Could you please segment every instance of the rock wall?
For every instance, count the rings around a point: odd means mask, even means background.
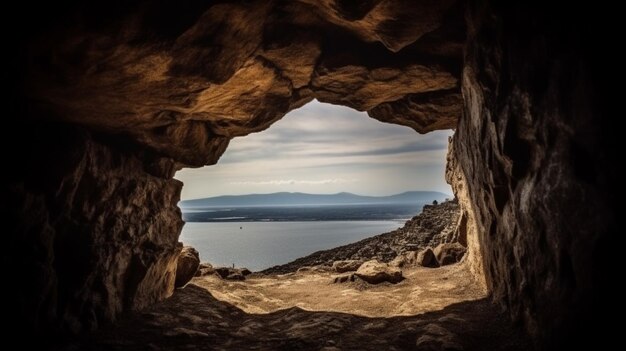
[[[606,331],[600,313],[610,306],[609,279],[613,256],[607,253],[614,244],[616,228],[615,207],[617,197],[612,184],[619,184],[613,162],[618,157],[612,144],[617,136],[607,114],[608,98],[601,79],[610,75],[606,64],[598,55],[600,49],[597,38],[604,28],[595,24],[598,17],[591,8],[537,6],[527,3],[505,7],[478,1],[468,12],[469,30],[463,81],[464,113],[454,137],[452,155],[461,171],[455,173],[464,182],[463,189],[455,185],[455,191],[468,212],[468,220],[475,221],[488,285],[495,299],[502,302],[516,319],[521,320],[540,346],[552,349],[579,343],[585,339],[592,342]]]
[[[481,288],[487,290],[487,285],[481,246],[481,235],[482,229],[476,219],[474,206],[468,190],[466,177],[461,165],[462,157],[457,158],[458,152],[457,153],[452,139],[450,139],[447,157],[446,168],[445,174],[447,183],[451,185],[453,191],[460,208],[460,214],[456,229],[458,241],[467,247],[467,252],[464,262],[468,267],[474,279]]]
[[[175,169],[172,161],[147,152],[120,138],[115,140],[88,132],[82,128],[54,123],[31,123],[14,128],[12,132],[23,137],[8,160],[13,169],[4,185],[5,193],[3,211],[11,220],[6,223],[3,254],[4,280],[10,287],[4,290],[5,317],[10,318],[9,329],[16,328],[21,333],[36,330],[51,332],[61,330],[74,332],[97,327],[100,322],[114,320],[121,311],[141,308],[169,296],[173,290],[176,261],[181,248],[178,238],[183,222],[177,205],[182,184],[172,178]]]

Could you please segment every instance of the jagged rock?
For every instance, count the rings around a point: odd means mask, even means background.
[[[423,250],[418,253],[416,259],[416,263],[421,266],[426,267],[435,268],[440,266],[435,254],[431,248],[427,246],[427,248]]]
[[[465,247],[458,243],[443,243],[436,247],[434,251],[434,255],[441,266],[452,264],[459,262],[465,254],[467,250]]]
[[[371,260],[362,264],[354,274],[358,277],[367,282],[373,284],[378,284],[384,282],[397,283],[403,280],[402,271],[396,267],[392,267],[385,263],[380,262],[376,260]]]
[[[341,261],[335,261],[332,266],[333,269],[339,273],[342,273],[354,271],[358,270],[358,269],[363,262],[364,261],[356,260],[345,260]]]
[[[188,282],[195,276],[200,264],[199,254],[197,250],[190,246],[184,246],[178,258],[177,265],[175,283],[176,288],[184,286]]]

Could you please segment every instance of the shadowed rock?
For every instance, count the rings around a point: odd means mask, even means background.
[[[416,261],[419,266],[434,268],[439,267],[439,263],[434,252],[433,251],[430,247],[427,247],[427,248],[419,252],[416,258]]]
[[[190,246],[184,246],[178,258],[177,265],[175,283],[175,287],[178,288],[183,286],[193,278],[196,274],[198,270],[200,263],[199,255],[198,251],[194,248]]]
[[[434,251],[434,255],[441,266],[457,263],[462,259],[468,249],[458,243],[443,243],[436,247]]]

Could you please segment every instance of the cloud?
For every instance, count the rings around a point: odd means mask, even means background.
[[[281,179],[275,180],[249,181],[243,181],[229,182],[229,184],[236,185],[295,185],[315,185],[338,184],[353,183],[358,181],[358,179],[347,179],[336,178],[332,179],[312,180]]]
[[[369,117],[365,114],[345,107],[324,104],[314,101],[290,113],[265,131],[233,139],[217,165],[200,169],[188,169],[178,172],[176,177],[184,182],[182,198],[194,198],[229,194],[262,193],[270,191],[304,191],[326,193],[346,191],[363,194],[380,195],[418,189],[428,189],[449,192],[449,187],[444,181],[445,159],[450,131],[438,131],[422,135],[407,127],[382,123]]]

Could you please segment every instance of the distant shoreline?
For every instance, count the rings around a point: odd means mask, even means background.
[[[206,222],[210,223],[219,222],[306,222],[329,221],[366,221],[371,220],[400,221],[408,219],[421,212],[424,205],[431,202],[419,202],[408,204],[395,204],[339,205],[317,206],[273,206],[217,207],[201,209],[183,210],[183,221],[188,222]]]

